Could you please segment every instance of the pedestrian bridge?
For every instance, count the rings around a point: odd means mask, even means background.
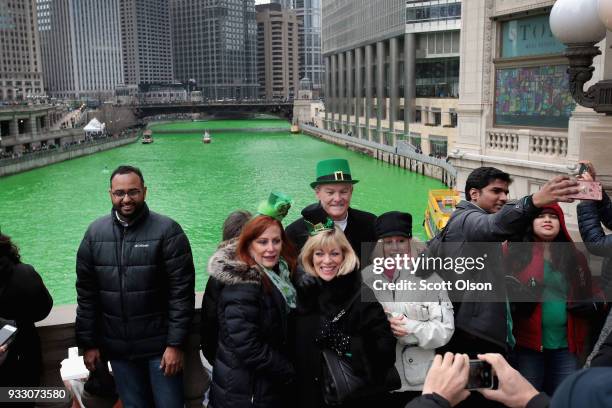
[[[217,115],[227,117],[240,117],[247,114],[258,113],[264,113],[271,114],[291,120],[293,115],[293,101],[249,100],[239,100],[233,101],[228,101],[185,102],[149,103],[142,103],[133,105],[129,105],[136,117],[141,119],[145,117],[175,113],[205,113],[213,116]]]

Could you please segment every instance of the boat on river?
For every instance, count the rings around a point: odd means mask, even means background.
[[[150,144],[154,142],[152,135],[152,130],[148,129],[147,129],[143,132],[143,136],[141,141],[142,143],[143,144]]]
[[[202,142],[205,144],[207,144],[211,143],[212,140],[209,132],[206,130],[202,138]]]
[[[460,195],[455,189],[436,189],[428,191],[428,203],[425,211],[424,228],[428,239],[431,239],[445,226],[460,200]]]

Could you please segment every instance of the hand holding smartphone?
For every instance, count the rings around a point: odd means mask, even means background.
[[[0,346],[8,345],[13,341],[14,337],[17,332],[17,328],[9,324],[5,324],[0,331]]]
[[[568,197],[569,198],[583,200],[593,200],[598,201],[602,199],[602,186],[600,182],[594,181],[578,180],[579,193]]]
[[[492,370],[492,366],[488,363],[481,360],[473,359],[469,361],[469,376],[467,384],[465,388],[469,390],[482,389],[492,389],[494,385],[494,378]]]

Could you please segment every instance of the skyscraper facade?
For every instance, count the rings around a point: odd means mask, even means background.
[[[175,75],[177,80],[184,82],[194,79],[197,87],[201,89],[203,97],[210,99],[240,98],[256,98],[258,93],[256,58],[257,27],[255,5],[255,0],[171,0],[171,9],[173,32]]]
[[[323,47],[326,69],[326,127],[340,130],[358,137],[393,146],[401,138],[428,154],[445,157],[456,138],[458,97],[459,93],[459,63],[462,2],[458,0],[423,1],[419,0],[371,0],[367,1],[323,0]]]
[[[19,100],[29,97],[44,95],[39,39],[36,18],[36,5],[35,0],[0,0],[0,100]]]
[[[124,79],[126,84],[135,85],[158,84],[168,84],[173,82],[172,32],[171,25],[169,0],[120,0],[121,32]]]
[[[292,98],[297,96],[299,84],[299,58],[298,53],[299,37],[298,20],[294,10],[283,8],[278,4],[264,4],[256,6],[257,14],[256,18],[258,30],[257,37],[258,60],[257,64],[259,88],[259,96],[266,99],[281,98]]]
[[[299,48],[300,70],[300,79],[309,78],[313,86],[313,96],[318,97],[322,90],[324,79],[325,66],[323,61],[321,52],[322,42],[321,36],[322,28],[322,7],[321,0],[273,0],[270,2],[280,4],[284,8],[293,8],[297,14],[300,25],[300,43]]]
[[[92,99],[103,100],[114,96],[115,86],[123,82],[123,75],[119,0],[107,0],[103,2],[96,0],[37,0],[37,12],[43,67],[43,74],[48,94],[54,97],[73,99]]]

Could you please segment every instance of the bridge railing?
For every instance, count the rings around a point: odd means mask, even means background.
[[[457,169],[453,167],[451,163],[447,162],[443,159],[440,159],[422,154],[415,151],[414,147],[405,141],[398,141],[396,146],[392,146],[379,143],[364,139],[359,138],[304,124],[300,124],[301,129],[309,133],[326,136],[331,138],[343,140],[351,144],[365,147],[388,153],[391,155],[403,156],[407,160],[408,160],[437,167],[443,170],[437,177],[440,177],[442,181],[446,182],[450,179],[450,184],[454,184],[458,173]]]

